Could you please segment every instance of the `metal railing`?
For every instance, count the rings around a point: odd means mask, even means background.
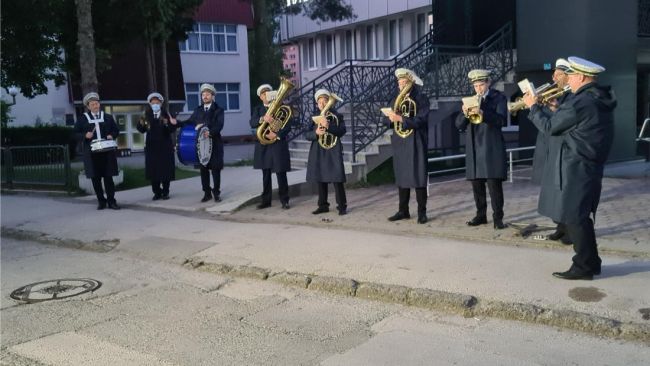
[[[17,185],[26,186],[45,186],[49,187],[56,186],[63,186],[67,192],[72,192],[72,174],[68,146],[60,145],[46,145],[42,146],[24,146],[2,147],[1,163],[2,183],[9,188],[13,188]]]
[[[484,68],[493,70],[493,80],[499,80],[514,66],[513,49],[513,32],[511,23],[507,23],[479,46],[447,46],[434,44],[434,28],[398,55],[389,60],[378,61],[360,60],[345,60],[298,90],[289,101],[296,113],[300,125],[294,127],[287,139],[292,140],[311,128],[313,124],[310,117],[314,112],[316,107],[313,97],[315,91],[320,88],[324,88],[342,97],[344,101],[336,106],[337,110],[348,109],[351,120],[348,125],[352,141],[353,161],[356,161],[356,154],[364,149],[388,129],[388,125],[384,122],[379,108],[389,106],[390,101],[398,94],[393,73],[398,68],[408,68],[414,70],[424,81],[423,93],[430,97],[471,95],[473,92],[466,76],[471,69]]]
[[[535,146],[529,146],[525,147],[511,148],[505,150],[508,155],[507,163],[508,165],[508,181],[512,183],[514,180],[514,165],[518,163],[530,161],[532,162],[533,158],[514,158],[514,154],[523,151],[530,151],[535,149]],[[429,192],[429,187],[431,184],[429,179],[432,174],[438,174],[458,172],[466,170],[465,166],[461,167],[431,171],[427,171],[427,195]],[[451,155],[438,157],[428,158],[427,163],[446,162],[465,158],[467,154],[457,154],[455,155]]]

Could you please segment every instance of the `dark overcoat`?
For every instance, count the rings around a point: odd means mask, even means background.
[[[224,161],[224,156],[223,143],[221,134],[224,124],[224,110],[221,108],[213,101],[211,104],[210,109],[206,112],[203,105],[198,106],[187,120],[182,123],[187,125],[187,123],[195,125],[202,124],[208,127],[211,140],[212,140],[212,151],[210,160],[207,166],[208,169],[219,170],[223,169]]]
[[[544,132],[538,130],[533,158],[532,171],[532,182],[536,184],[541,184],[542,179],[544,172],[544,166],[548,156],[549,150],[548,142],[549,136]],[[558,101],[558,106],[565,102],[572,94],[570,93],[566,93],[556,100]],[[550,117],[554,113],[548,107],[543,107],[542,111]]]
[[[75,132],[82,145],[84,169],[85,174],[87,178],[93,178],[117,176],[119,173],[117,161],[117,151],[114,150],[110,151],[92,153],[90,144],[92,140],[97,139],[97,132],[95,131],[91,139],[86,139],[84,134],[95,129],[95,123],[90,123],[86,114],[84,114],[77,119],[75,126]],[[99,123],[101,137],[105,140],[109,134],[116,141],[120,132],[117,124],[112,116],[102,112],[104,122]]]
[[[170,181],[175,179],[174,133],[178,125],[172,125],[169,121],[169,116],[167,111],[161,107],[159,118],[155,118],[151,108],[147,107],[143,117],[147,122],[149,127],[147,128],[140,123],[137,124],[138,131],[142,133],[146,133],[145,144],[145,175],[147,179],[154,181]]]
[[[483,121],[479,124],[471,124],[463,113],[459,113],[455,123],[460,132],[466,132],[466,142],[465,146],[466,158],[466,176],[467,180],[482,179],[499,179],[503,180],[507,179],[506,166],[506,157],[505,144],[501,129],[507,122],[507,104],[506,97],[500,92],[494,89],[490,89],[481,104],[480,108],[483,112]]]
[[[410,98],[414,100],[416,105],[416,112],[415,116],[409,117],[403,117],[403,129],[415,131],[410,136],[403,138],[394,133],[391,137],[391,143],[393,151],[393,168],[395,177],[396,185],[401,188],[417,188],[426,187],[428,181],[427,176],[428,130],[429,100],[427,96],[422,93],[420,86],[414,85],[409,94]],[[390,106],[394,105],[396,99],[392,99]]]
[[[256,141],[254,151],[254,169],[269,169],[274,173],[283,172],[287,172],[291,170],[289,147],[288,142],[286,138],[292,127],[292,119],[286,123],[286,124],[277,134],[280,139],[269,145],[263,145],[258,141]],[[260,118],[265,115],[268,108],[262,105],[259,105],[253,108],[250,124],[251,128],[256,129],[259,125]]]
[[[614,134],[614,122],[613,111],[617,103],[609,87],[602,87],[593,82],[578,89],[574,95],[559,107],[558,111],[550,117],[542,112],[540,107],[535,105],[531,109],[529,117],[539,130],[547,131],[550,139],[548,160],[545,165],[538,207],[539,213],[561,223],[575,224],[586,220],[591,213],[595,213],[600,199],[601,187],[604,165],[612,146]]]
[[[312,142],[310,149],[306,177],[307,182],[330,183],[342,183],[346,181],[345,170],[343,162],[343,147],[341,139],[346,133],[346,128],[343,116],[333,109],[329,109],[331,113],[336,116],[338,123],[336,123],[334,118],[328,118],[330,123],[327,132],[337,137],[338,140],[335,146],[329,149],[322,148],[318,142],[318,136],[313,129],[304,133],[304,138]]]

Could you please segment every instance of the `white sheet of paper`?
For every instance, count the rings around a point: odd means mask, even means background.
[[[522,93],[526,94],[527,93],[531,93],[533,96],[536,95],[535,88],[533,84],[528,79],[524,79],[517,83]]]
[[[393,108],[385,107],[380,109],[382,113],[386,116],[389,116],[390,112],[394,111],[391,109]]]

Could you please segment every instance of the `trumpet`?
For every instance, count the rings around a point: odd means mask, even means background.
[[[556,83],[551,84],[547,83],[535,89],[535,93],[538,97],[538,102],[541,104],[546,105],[570,91],[570,87],[567,85],[562,88],[558,87]],[[528,109],[521,97],[513,102],[508,103],[508,110],[512,115],[516,115],[519,110]]]
[[[466,97],[462,99],[464,104],[467,108],[465,113],[465,117],[473,124],[478,124],[482,123],[482,114],[480,110],[482,99],[482,94],[477,94],[474,96]]]

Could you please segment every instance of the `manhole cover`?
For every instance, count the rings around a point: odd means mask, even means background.
[[[9,296],[13,299],[29,303],[63,299],[80,295],[84,293],[95,291],[102,285],[100,281],[89,279],[58,279],[39,282],[23,286],[13,291]]]

